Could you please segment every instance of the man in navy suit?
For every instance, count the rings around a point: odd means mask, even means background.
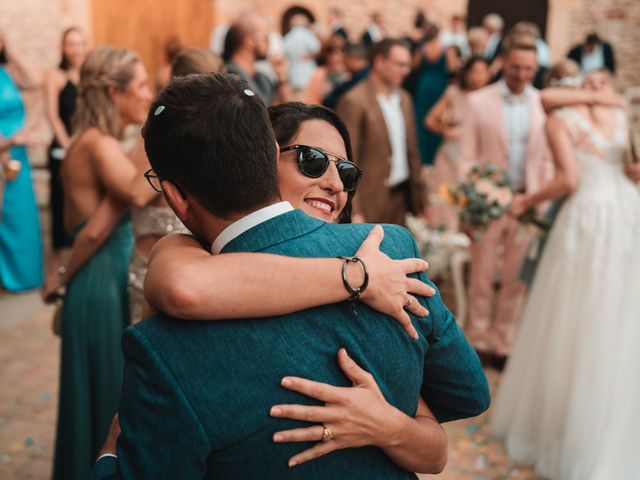
[[[594,70],[607,69],[613,75],[616,70],[616,65],[614,53],[612,46],[608,43],[602,40],[597,33],[593,32],[586,36],[585,41],[581,44],[576,45],[568,52],[567,57],[579,64],[584,74]]]
[[[194,479],[199,478],[234,479],[252,478],[269,479],[396,479],[412,478],[412,474],[392,462],[381,449],[371,446],[341,450],[291,469],[286,461],[306,445],[273,443],[272,435],[279,430],[304,426],[303,422],[272,418],[269,413],[272,404],[319,404],[308,398],[279,386],[283,376],[293,375],[341,386],[351,385],[334,360],[336,352],[344,346],[357,363],[373,375],[388,403],[412,418],[416,413],[420,394],[440,421],[477,415],[488,407],[489,392],[479,361],[439,296],[419,301],[431,311],[430,317],[412,319],[421,336],[417,341],[410,338],[397,323],[359,303],[343,302],[276,317],[236,321],[196,322],[178,321],[161,314],[129,328],[123,336],[125,367],[119,417],[122,430],[115,452],[99,459],[94,469],[94,478]],[[266,252],[290,256],[325,257],[354,254],[372,226],[324,224],[280,201],[277,178],[277,147],[265,107],[237,77],[224,74],[191,75],[174,81],[156,98],[143,131],[147,153],[172,208],[196,236],[223,252]],[[382,250],[393,259],[419,256],[411,234],[398,226],[386,226]]]

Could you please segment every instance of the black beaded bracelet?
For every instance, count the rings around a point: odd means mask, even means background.
[[[341,256],[336,257],[345,261],[342,268],[342,278],[345,288],[350,295],[350,296],[347,300],[351,302],[358,300],[360,296],[366,289],[368,285],[369,279],[368,269],[367,269],[366,265],[362,259],[356,256]],[[350,284],[347,278],[347,269],[349,262],[360,263],[363,269],[364,275],[364,280],[361,286],[357,288],[353,288]]]

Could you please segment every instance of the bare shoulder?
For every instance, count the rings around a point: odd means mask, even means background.
[[[45,95],[47,95],[51,98],[56,98],[62,90],[67,80],[66,74],[58,68],[56,68],[47,72],[44,76],[44,87]]]
[[[201,249],[201,244],[193,236],[189,234],[179,233],[175,233],[166,235],[156,242],[154,249],[162,250],[185,247],[193,247]]]
[[[92,145],[95,140],[96,135],[93,128],[91,128],[77,134],[73,137],[67,153],[67,157],[65,163],[73,162],[73,159],[79,156],[85,156],[91,153]]]
[[[203,247],[197,239],[190,234],[174,233],[165,236],[158,240],[152,249],[149,256],[149,262],[159,258],[168,259],[179,259],[183,261],[187,259],[194,258],[198,259],[211,257],[211,253]]]
[[[48,85],[53,86],[60,89],[63,87],[66,82],[66,76],[64,72],[58,68],[53,69],[48,71],[45,75],[45,80]]]
[[[579,115],[575,108],[571,107],[567,107],[560,109],[556,109],[548,114],[546,120],[546,128],[548,136],[553,136],[559,133],[565,134],[564,133],[568,132],[567,115]]]
[[[443,95],[449,98],[454,98],[464,94],[463,90],[456,84],[450,84],[446,89]]]
[[[107,155],[116,151],[121,151],[122,147],[118,139],[110,135],[105,133],[97,127],[92,127],[83,132],[84,140],[92,153],[96,156],[102,156]]]

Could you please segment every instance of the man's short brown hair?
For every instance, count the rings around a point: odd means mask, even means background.
[[[371,55],[371,65],[373,65],[375,59],[379,57],[388,58],[393,47],[398,46],[405,48],[409,48],[403,40],[395,38],[385,38],[374,45]]]
[[[531,35],[527,34],[512,34],[505,38],[503,45],[503,53],[506,54],[513,50],[521,50],[537,52],[536,41],[535,37]]]

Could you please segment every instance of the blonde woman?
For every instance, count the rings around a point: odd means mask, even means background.
[[[66,197],[65,221],[69,230],[77,232],[85,225],[77,236],[66,271],[61,272],[61,281],[67,288],[62,315],[62,335],[60,393],[53,478],[68,480],[89,478],[92,465],[107,433],[111,418],[117,410],[122,372],[120,335],[130,320],[126,288],[128,264],[133,245],[131,223],[128,216],[104,215],[99,212],[121,212],[123,203],[143,202],[147,199],[132,199],[132,180],[135,176],[135,167],[123,151],[119,140],[125,126],[143,122],[151,99],[145,67],[133,52],[112,47],[100,47],[89,54],[81,69],[77,110],[75,114],[76,130],[61,171]],[[104,218],[116,218],[117,222],[103,222]],[[88,251],[93,252],[86,262],[83,256]]]
[[[141,320],[143,301],[142,286],[146,273],[148,256],[154,244],[165,234],[186,231],[181,223],[166,204],[161,195],[150,188],[145,179],[144,174],[150,167],[141,138],[130,152],[131,163],[122,157],[122,152],[117,156],[120,168],[118,183],[127,187],[116,193],[120,201],[116,206],[108,198],[103,201],[103,208],[98,208],[93,216],[77,234],[77,238],[64,277],[53,275],[49,277],[43,292],[46,301],[51,301],[61,286],[68,282],[79,268],[93,256],[105,239],[111,225],[115,225],[127,209],[131,208],[131,217],[135,241],[135,246],[131,256],[128,279],[129,302],[132,322]],[[212,72],[220,69],[219,59],[205,49],[197,48],[187,48],[175,56],[172,68],[175,76],[182,76],[197,72]],[[95,232],[96,226],[100,226],[99,232]]]

